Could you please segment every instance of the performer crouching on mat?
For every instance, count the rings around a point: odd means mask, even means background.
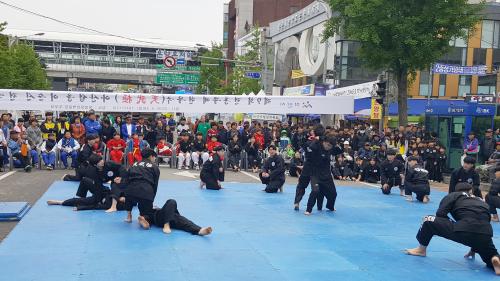
[[[203,165],[202,169],[200,173],[200,188],[206,187],[206,189],[214,190],[218,190],[222,189],[221,181],[224,181],[224,171],[223,164],[224,150],[222,146],[219,146],[213,149],[213,154],[209,158]]]
[[[167,234],[171,233],[171,229],[176,229],[188,232],[194,235],[206,236],[212,233],[212,227],[204,227],[202,228],[180,214],[177,208],[177,202],[172,199],[168,199],[164,205],[161,209],[157,208],[150,210],[150,212],[146,214],[139,216],[138,220],[142,228],[149,229],[151,224],[163,228],[163,233]]]
[[[132,210],[134,206],[138,205],[139,211],[141,216],[148,215],[153,208],[153,202],[156,195],[159,181],[160,171],[155,161],[157,156],[153,149],[146,148],[141,151],[142,160],[133,164],[129,169],[127,186],[125,190],[125,207],[128,213],[125,221],[130,223],[132,220]]]
[[[307,208],[305,215],[311,215],[312,209],[316,203],[318,196],[325,196],[327,200],[326,208],[331,211],[335,211],[335,203],[337,195],[336,189],[330,167],[331,157],[342,153],[342,151],[336,144],[336,139],[333,137],[321,137],[320,140],[314,142],[309,145],[311,152],[312,175],[311,178],[311,192],[308,199]],[[322,205],[322,199],[317,202]]]
[[[98,135],[88,135],[86,138],[86,144],[82,145],[78,154],[77,160],[78,162],[78,166],[75,171],[75,175],[71,175],[65,174],[62,178],[63,181],[80,181],[84,177],[88,177],[87,174],[91,171],[87,170],[89,169],[88,161],[90,156],[94,154],[92,148],[98,139]]]
[[[408,159],[408,168],[406,173],[404,185],[405,189],[405,193],[408,202],[413,200],[412,193],[415,193],[418,201],[425,203],[429,202],[430,189],[429,180],[429,172],[418,165],[419,158],[415,156],[410,156]]]
[[[277,149],[275,145],[271,145],[268,147],[269,157],[265,161],[262,171],[259,175],[261,182],[267,186],[263,191],[270,193],[277,193],[279,189],[279,191],[283,192],[283,186],[285,182],[285,164],[283,158],[277,153]]]
[[[500,167],[496,167],[495,170],[495,179],[492,184],[488,193],[485,198],[486,203],[489,205],[491,217],[491,221],[498,222],[500,221],[497,212],[496,208],[500,208],[500,195],[499,197],[500,189]]]
[[[402,185],[402,180],[404,177],[404,166],[402,162],[396,159],[396,151],[392,149],[387,152],[387,159],[380,165],[381,171],[381,185],[382,193],[388,196],[391,192],[392,187],[398,186],[400,188],[400,192],[401,196],[404,196],[404,189]]]
[[[500,260],[499,255],[492,241],[493,231],[490,222],[490,214],[488,205],[479,198],[473,195],[473,187],[467,183],[459,183],[453,192],[444,197],[441,202],[435,216],[427,216],[423,218],[423,222],[417,235],[417,239],[420,244],[417,248],[405,250],[408,255],[421,256],[425,257],[427,248],[433,236],[436,235],[456,242],[471,247],[471,251],[465,255],[465,258],[473,258],[476,251],[488,267],[494,269],[496,274],[500,276]],[[448,217],[449,213],[456,222],[451,221]]]

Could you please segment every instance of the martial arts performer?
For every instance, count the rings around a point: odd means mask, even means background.
[[[89,171],[89,163],[88,161],[90,156],[94,154],[92,150],[92,147],[98,139],[98,135],[88,135],[86,138],[87,143],[81,146],[80,150],[78,154],[78,167],[75,171],[75,175],[71,175],[65,174],[62,178],[63,181],[79,181],[85,176],[90,172],[91,172],[92,168],[91,167]]]
[[[342,150],[337,145],[335,137],[321,137],[320,140],[313,142],[308,146],[312,150],[311,155],[312,170],[311,183],[311,192],[308,201],[305,215],[311,215],[314,206],[319,196],[325,196],[327,200],[326,208],[331,211],[335,211],[335,203],[337,195],[336,189],[330,167],[331,157],[342,153]],[[322,201],[318,201],[318,208],[322,205]]]
[[[270,145],[268,148],[269,157],[266,160],[263,166],[262,171],[259,175],[261,182],[266,185],[264,191],[268,193],[277,193],[279,189],[279,191],[283,192],[283,186],[285,182],[285,164],[283,158],[277,153],[277,149],[275,145]]]
[[[141,152],[142,160],[133,164],[129,169],[127,186],[125,192],[125,207],[128,213],[125,221],[130,223],[132,220],[132,210],[134,206],[138,205],[139,211],[141,216],[149,213],[153,208],[153,202],[157,191],[160,173],[159,167],[155,164],[157,154],[151,148],[146,148]]]
[[[492,184],[488,193],[485,198],[486,203],[489,205],[490,212],[491,216],[491,221],[498,222],[500,221],[497,212],[496,208],[500,208],[500,195],[499,197],[500,189],[500,167],[496,167],[495,170],[495,179]]]
[[[152,209],[148,214],[145,214],[138,217],[138,220],[142,228],[149,229],[151,225],[155,225],[162,228],[164,233],[167,234],[171,233],[171,229],[176,229],[188,232],[194,235],[206,236],[212,233],[212,227],[204,227],[202,228],[180,214],[177,208],[177,202],[172,199],[168,199],[164,205],[161,209],[157,208]]]
[[[473,187],[467,183],[459,183],[456,187],[455,191],[444,197],[441,202],[435,216],[424,216],[422,224],[416,238],[420,244],[417,248],[405,250],[408,255],[421,256],[425,257],[427,248],[433,236],[436,235],[456,242],[471,247],[471,251],[465,255],[466,258],[473,257],[477,252],[489,268],[494,269],[496,274],[500,276],[500,258],[492,240],[493,232],[490,222],[490,214],[488,205],[479,198],[473,195]],[[448,214],[450,213],[454,221],[449,219]]]
[[[222,146],[214,148],[214,152],[204,164],[200,173],[200,188],[206,187],[206,189],[216,190],[220,190],[222,187],[221,182],[224,181],[224,171],[223,164],[224,150]]]
[[[463,163],[464,162],[462,167],[453,171],[450,178],[449,189],[449,193],[455,192],[455,186],[459,183],[470,183],[473,187],[474,196],[482,198],[482,194],[480,190],[480,178],[478,173],[474,170],[474,166],[476,161],[473,157],[469,156],[465,156]]]
[[[408,166],[405,177],[404,176],[405,181],[404,185],[405,189],[405,194],[407,197],[407,201],[412,201],[413,199],[412,193],[415,193],[418,201],[425,203],[429,202],[430,189],[429,180],[429,172],[425,169],[418,165],[419,158],[411,155],[408,159]]]
[[[380,180],[380,176],[381,172],[380,171],[380,167],[377,163],[375,158],[371,158],[368,164],[363,168],[362,173],[362,181],[369,183],[376,183]]]
[[[382,193],[388,196],[391,192],[392,187],[398,186],[400,188],[400,192],[401,196],[404,196],[404,189],[402,185],[402,180],[404,177],[404,166],[402,162],[396,159],[395,160],[396,155],[396,151],[391,149],[387,153],[387,160],[382,163],[380,169],[381,167],[381,185]]]

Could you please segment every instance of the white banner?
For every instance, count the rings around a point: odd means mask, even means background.
[[[225,113],[258,113],[281,114],[354,114],[354,98],[348,97],[272,96],[252,96],[212,95],[174,95],[130,93],[112,93],[90,92],[19,90],[0,89],[0,110],[31,110],[54,111],[87,111],[91,109],[100,112],[174,112],[197,113],[202,112]]]
[[[327,97],[328,96],[339,97],[353,97],[356,99],[371,97],[373,92],[375,91],[375,84],[379,81],[372,81],[374,82],[370,82],[341,88],[328,90],[326,92]]]

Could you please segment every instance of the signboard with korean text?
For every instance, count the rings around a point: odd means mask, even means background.
[[[198,74],[173,73],[158,73],[156,77],[155,81],[157,84],[170,85],[186,85],[199,84],[200,79],[200,75]]]
[[[130,93],[114,93],[63,91],[18,90],[0,89],[0,110],[31,110],[54,111],[86,111],[90,110],[110,112],[178,112],[193,113],[206,112],[211,109],[219,113],[242,113],[295,114],[354,114],[354,99],[350,97],[321,97],[299,96],[290,97],[282,96],[261,96],[205,95],[174,95]]]
[[[352,96],[356,99],[371,97],[373,92],[375,91],[374,88],[377,81],[373,81],[373,82],[364,83],[351,86],[327,90],[326,93],[327,96]]]
[[[373,120],[380,120],[382,115],[382,110],[383,110],[381,105],[375,100],[377,99],[372,99],[371,102],[371,117],[369,117]]]
[[[445,74],[468,75],[472,75],[483,76],[487,75],[488,66],[484,65],[466,66],[456,65],[452,65],[437,63],[436,62],[433,66],[433,73],[438,74]]]

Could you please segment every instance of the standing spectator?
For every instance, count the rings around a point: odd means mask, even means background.
[[[50,133],[57,134],[57,130],[56,125],[53,121],[53,114],[52,112],[48,112],[44,115],[46,115],[46,120],[41,124],[40,128],[42,132],[42,137],[45,141],[48,137],[49,132]]]
[[[138,120],[138,122],[136,126],[136,130],[137,134],[143,134],[145,137],[148,131],[148,127],[145,123],[144,117],[140,116]]]
[[[6,157],[7,140],[4,135],[3,130],[0,130],[0,172],[3,172],[4,160],[5,155]],[[3,121],[1,119],[0,122],[0,126],[3,125]]]
[[[57,123],[57,130],[56,139],[59,140],[63,138],[65,134],[66,131],[70,131],[70,124],[67,120],[67,119],[66,115],[62,114],[60,114],[59,119]]]
[[[479,144],[478,140],[475,135],[475,133],[471,131],[468,135],[468,136],[464,141],[463,147],[465,156],[471,156],[477,160],[477,158],[479,150]]]
[[[110,120],[106,118],[103,121],[102,127],[100,135],[101,140],[106,144],[112,139],[115,134],[115,129],[111,124]]]
[[[177,134],[179,135],[183,132],[187,132],[188,134],[192,133],[189,131],[190,129],[188,125],[186,125],[186,118],[181,116],[180,123],[177,127]]]
[[[71,157],[72,161],[72,165],[71,166],[76,169],[78,165],[78,152],[80,148],[80,145],[78,141],[72,137],[71,133],[68,131],[66,131],[63,138],[57,143],[57,148],[59,149],[60,153],[61,162],[63,163],[65,169],[68,169],[68,157]]]
[[[484,139],[481,144],[480,149],[480,153],[482,162],[485,163],[495,150],[496,142],[493,138],[493,130],[491,129],[487,129],[489,130],[486,130]]]
[[[195,125],[192,121],[192,118],[190,117],[188,117],[186,121],[186,125],[189,127],[189,131],[191,132],[195,132]]]
[[[166,131],[167,126],[160,120],[157,120],[157,123],[154,129],[155,130],[155,134],[156,140],[154,144],[158,144],[160,139],[163,138],[166,140],[167,138],[167,129]]]
[[[267,148],[270,144],[271,142],[271,128],[270,130],[268,121],[263,121],[263,125],[262,132],[264,136],[265,147],[266,146]]]
[[[78,115],[74,118],[74,122],[71,126],[72,137],[80,143],[80,145],[83,145],[85,142],[85,137],[86,133],[85,126],[81,123],[81,119]]]
[[[125,123],[121,125],[121,137],[126,141],[130,140],[132,137],[136,132],[136,127],[132,122],[132,117],[131,115],[127,115],[125,119]]]
[[[206,142],[208,143],[210,141],[211,137],[215,135],[216,137],[218,134],[218,126],[216,122],[212,122],[210,123],[211,127],[207,132]]]
[[[204,115],[202,115],[199,122],[198,121],[197,127],[197,131],[195,132],[200,132],[202,133],[205,140],[206,140],[208,130],[210,129],[210,125],[208,121],[206,120],[206,116]]]
[[[122,117],[120,116],[116,116],[115,121],[113,124],[113,126],[115,129],[115,131],[121,133],[122,119]]]
[[[1,129],[3,133],[5,138],[8,140],[10,137],[10,130],[8,125],[8,121],[5,121],[3,117],[5,115],[2,115],[2,119],[0,121],[0,129]]]
[[[43,142],[40,148],[42,158],[44,163],[47,170],[53,170],[55,166],[56,156],[57,144],[55,135],[53,133],[49,133],[48,138],[48,139]]]
[[[228,132],[224,126],[224,125],[223,121],[219,121],[218,124],[218,129],[217,127],[218,133],[218,140],[223,144],[227,145],[229,141],[228,136]]]
[[[96,116],[94,112],[90,112],[88,118],[84,123],[87,136],[88,135],[100,135],[102,129],[101,125],[98,120],[97,122]]]
[[[254,132],[253,136],[255,139],[255,141],[258,145],[259,146],[259,150],[264,150],[266,148],[265,145],[265,138],[261,130],[262,129],[256,129],[255,134]]]
[[[230,128],[228,132],[228,135],[230,139],[233,139],[234,135],[237,135],[239,139],[240,137],[240,133],[237,127],[237,123],[236,122],[232,122],[230,126]]]
[[[120,164],[122,163],[123,159],[124,150],[126,146],[126,142],[122,139],[120,138],[120,134],[117,132],[115,132],[113,138],[108,141],[107,143],[107,147],[110,152],[109,154],[110,156],[111,161]]]

